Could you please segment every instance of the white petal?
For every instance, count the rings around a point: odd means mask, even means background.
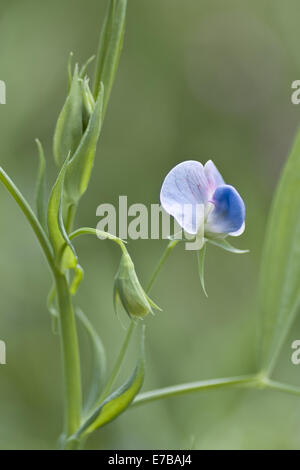
[[[208,182],[205,175],[203,166],[200,162],[194,161],[188,161],[180,163],[169,172],[164,181],[161,189],[160,198],[162,206],[166,212],[173,216],[182,228],[189,233],[193,234],[197,233],[199,227],[203,222],[203,210],[208,201]]]
[[[211,193],[212,194],[218,186],[222,185],[226,184],[225,183],[220,173],[216,167],[212,160],[208,160],[204,166],[204,170],[209,186]]]

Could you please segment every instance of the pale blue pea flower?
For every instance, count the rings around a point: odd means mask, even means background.
[[[163,183],[160,195],[161,205],[167,213],[174,217],[187,234],[194,235],[200,244],[198,244],[198,248],[202,247],[206,239],[213,240],[223,240],[227,235],[238,236],[242,234],[245,228],[245,205],[242,198],[234,187],[225,183],[221,175],[212,161],[210,160],[203,166],[200,162],[191,160],[183,162],[174,167],[167,175]]]

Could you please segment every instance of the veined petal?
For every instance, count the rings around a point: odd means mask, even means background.
[[[222,185],[217,188],[213,194],[212,201],[215,207],[208,217],[206,224],[206,231],[218,234],[231,234],[237,232],[237,236],[240,230],[242,230],[245,219],[245,206],[241,197],[234,187],[227,185]]]
[[[167,175],[162,186],[160,196],[161,204],[165,211],[174,217],[182,228],[187,232],[193,234],[197,233],[199,227],[203,221],[203,208],[208,201],[209,191],[207,178],[206,178],[203,165],[197,161],[187,161],[179,164],[172,169]]]
[[[225,183],[220,173],[216,167],[212,160],[208,160],[204,166],[204,172],[208,182],[209,188],[211,192],[211,196],[212,195],[218,186],[225,185]]]

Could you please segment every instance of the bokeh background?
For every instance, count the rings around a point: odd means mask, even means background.
[[[102,201],[117,204],[119,195],[128,195],[129,204],[139,202],[149,205],[157,202],[162,180],[171,167],[185,159],[214,160],[228,182],[236,186],[247,203],[247,230],[235,245],[252,250],[248,255],[236,256],[212,247],[207,251],[206,278],[209,299],[205,298],[200,288],[195,254],[178,247],[166,264],[151,295],[164,311],[147,320],[147,372],[144,390],[189,381],[254,372],[256,367],[258,320],[256,312],[256,300],[260,261],[267,216],[274,190],[300,120],[300,107],[291,104],[291,82],[300,78],[300,3],[296,0],[129,0],[125,44],[103,129],[91,184],[81,204],[76,225],[97,226],[96,208]],[[0,105],[0,162],[32,203],[38,162],[34,139],[39,136],[47,152],[49,186],[55,177],[52,149],[53,129],[66,94],[66,64],[70,50],[81,63],[95,52],[106,4],[105,0],[55,0],[44,2],[33,0],[0,0],[0,78],[7,84],[7,105]],[[7,343],[7,365],[0,366],[0,449],[53,449],[62,426],[62,395],[59,341],[53,333],[45,302],[51,279],[45,261],[25,219],[5,190],[0,188],[1,233],[0,282],[1,301],[0,338]],[[165,400],[131,410],[92,436],[87,448],[133,449],[137,448],[228,449],[298,449],[300,441],[300,399],[276,392],[236,390],[213,391]],[[124,329],[112,311],[112,286],[119,259],[119,249],[110,243],[88,238],[77,241],[77,245],[86,274],[78,296],[78,302],[102,336],[111,366],[124,336]],[[136,240],[128,244],[141,280],[145,283],[167,242]],[[300,385],[300,368],[291,364],[291,341],[300,338],[300,321],[294,325],[283,349],[275,375],[277,379]],[[90,353],[86,338],[81,334],[82,365],[85,382],[89,376]],[[127,358],[123,378],[131,371],[135,361],[136,347],[134,342]]]

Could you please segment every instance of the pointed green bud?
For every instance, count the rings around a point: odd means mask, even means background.
[[[84,129],[86,129],[88,125],[89,120],[94,110],[95,106],[95,101],[89,86],[89,81],[88,77],[85,77],[82,81],[81,86],[82,90],[83,102],[84,106],[83,107],[83,123]]]
[[[86,190],[89,182],[91,173],[93,166],[96,149],[101,129],[104,90],[102,86],[95,104],[90,99],[90,97],[86,81],[85,90],[85,100],[93,109],[88,121],[88,123],[77,149],[68,164],[65,181],[65,196],[68,204],[77,204],[80,198]]]
[[[128,253],[123,253],[118,271],[115,278],[114,289],[114,305],[116,311],[116,301],[119,299],[128,315],[132,317],[144,318],[148,313],[153,313],[152,308],[161,310],[146,294],[139,281],[135,271],[134,265]]]
[[[96,101],[89,87],[89,79],[85,73],[88,65],[91,61],[93,57],[86,62],[80,71],[77,63],[72,76],[71,54],[68,67],[69,87],[68,96],[58,119],[54,136],[54,156],[58,167],[61,168],[65,160],[67,155],[69,155],[69,161],[66,173],[64,201],[67,206],[77,204],[80,198],[85,191],[88,185],[94,161],[97,143],[99,138],[102,122],[102,116],[104,93],[104,88],[101,82]]]
[[[83,100],[81,82],[79,78],[78,65],[76,65],[75,68],[69,93],[58,119],[54,135],[54,139],[53,148],[55,160],[60,169],[69,153],[71,158],[78,146],[81,140],[83,132],[82,110],[83,106]]]

